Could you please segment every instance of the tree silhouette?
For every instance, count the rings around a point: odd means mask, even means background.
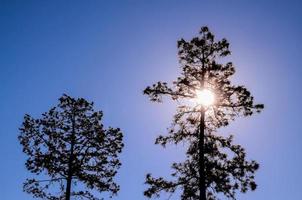
[[[167,143],[172,143],[177,144],[184,141],[187,145],[186,156],[186,160],[180,163],[172,163],[172,180],[166,180],[162,177],[154,178],[151,174],[147,174],[145,183],[149,186],[143,194],[148,197],[159,197],[161,192],[167,192],[173,194],[176,190],[181,190],[181,199],[186,200],[216,200],[220,193],[231,199],[236,199],[235,195],[237,191],[244,192],[250,190],[255,190],[257,185],[254,180],[254,174],[259,166],[256,161],[247,161],[244,148],[239,145],[233,143],[233,136],[224,137],[224,136],[217,134],[218,129],[227,125],[238,116],[250,116],[255,112],[259,112],[265,107],[261,104],[254,104],[254,100],[249,91],[243,86],[236,86],[231,83],[230,78],[235,72],[234,65],[230,62],[223,62],[223,58],[230,54],[229,45],[226,39],[216,41],[213,35],[207,27],[202,27],[198,37],[194,37],[191,41],[186,41],[182,39],[178,41],[178,51],[179,61],[182,69],[181,76],[180,75],[170,88],[166,82],[159,82],[145,89],[144,94],[148,95],[151,101],[162,102],[164,96],[168,96],[179,103],[171,128],[168,129],[168,135],[158,137],[155,143],[165,147]],[[215,97],[215,101],[212,106],[207,106],[192,102],[197,96],[197,92],[205,89],[214,93]]]
[[[27,169],[32,173],[38,175],[42,179],[27,179],[23,186],[24,191],[31,194],[36,198],[54,200],[68,200],[72,197],[75,199],[83,199],[96,200],[100,199],[95,194],[94,190],[101,192],[109,192],[111,196],[117,194],[119,187],[113,180],[121,164],[118,158],[118,156],[124,146],[122,140],[123,136],[119,128],[111,128],[105,129],[101,121],[104,114],[100,111],[94,111],[93,107],[93,103],[89,102],[82,98],[76,99],[64,94],[59,100],[59,104],[43,114],[41,119],[34,119],[29,115],[25,115],[23,124],[20,129],[21,133],[18,138],[23,147],[23,151],[28,157],[25,164]],[[78,186],[74,188],[71,188],[73,184]]]

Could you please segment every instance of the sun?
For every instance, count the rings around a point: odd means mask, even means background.
[[[204,106],[209,106],[213,104],[215,100],[215,96],[213,92],[207,89],[202,89],[204,90],[197,90],[196,93],[196,102],[203,105]]]

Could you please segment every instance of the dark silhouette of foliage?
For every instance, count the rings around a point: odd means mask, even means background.
[[[123,146],[122,140],[123,136],[119,128],[111,128],[105,129],[101,121],[104,114],[100,111],[94,111],[93,107],[93,103],[89,102],[82,98],[76,99],[64,94],[59,100],[59,104],[42,115],[41,119],[34,119],[29,115],[25,115],[23,124],[20,129],[21,133],[18,138],[23,147],[23,151],[28,157],[25,164],[27,169],[32,173],[38,175],[42,179],[27,179],[23,186],[24,191],[31,194],[36,198],[53,200],[57,200],[82,199],[97,200],[102,198],[97,197],[93,191],[104,192],[109,192],[111,196],[116,195],[119,190],[119,186],[113,180],[121,164],[117,156],[121,153]]]
[[[155,143],[165,147],[167,143],[177,144],[184,141],[188,147],[186,151],[186,160],[180,163],[172,163],[172,180],[167,180],[163,177],[155,178],[149,173],[146,177],[146,184],[149,186],[143,194],[148,197],[159,197],[161,192],[173,193],[178,190],[182,191],[180,199],[185,200],[192,200],[201,199],[214,200],[218,199],[218,195],[222,194],[228,198],[232,199],[236,199],[235,195],[237,191],[244,192],[251,190],[255,190],[257,186],[254,179],[254,174],[259,166],[257,162],[247,160],[245,151],[243,147],[233,143],[233,136],[226,137],[222,136],[217,133],[219,128],[226,126],[237,117],[242,116],[250,116],[255,112],[259,112],[265,107],[261,104],[254,104],[253,96],[250,93],[244,86],[236,86],[231,83],[230,78],[235,72],[235,68],[231,62],[224,63],[222,58],[230,55],[229,44],[226,39],[216,41],[214,36],[207,27],[202,27],[199,36],[194,38],[190,41],[186,41],[182,39],[178,41],[178,51],[179,61],[182,69],[181,76],[170,86],[165,82],[159,82],[145,89],[144,94],[148,95],[151,101],[162,102],[164,96],[169,96],[173,100],[177,101],[179,105],[172,124],[171,128],[168,129],[168,135],[158,137]],[[215,101],[213,105],[206,107],[199,104],[192,103],[192,99],[196,98],[196,91],[205,88],[211,90],[215,95]],[[204,185],[205,191],[204,195],[200,195],[201,189],[198,183],[201,178],[200,173],[204,173]],[[201,129],[204,129],[204,136],[200,147],[199,140]],[[204,157],[201,163],[200,156]],[[202,167],[204,171],[199,171]]]

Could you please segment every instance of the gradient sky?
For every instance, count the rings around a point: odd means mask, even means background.
[[[36,117],[58,103],[57,99],[64,93],[77,97],[82,97],[95,102],[96,108],[104,111],[104,122],[106,126],[121,127],[125,136],[125,147],[121,157],[123,165],[116,178],[122,189],[115,199],[120,200],[140,200],[145,199],[143,195],[145,174],[150,171],[156,176],[170,174],[170,162],[183,159],[182,146],[163,149],[159,146],[154,145],[154,140],[159,133],[164,133],[171,121],[176,106],[167,100],[163,105],[149,102],[147,97],[142,95],[142,89],[158,80],[171,81],[180,73],[177,57],[176,41],[181,38],[190,39],[197,34],[201,26],[208,25],[217,38],[226,37],[231,44],[232,56],[228,59],[235,64],[237,72],[233,79],[236,84],[243,84],[249,88],[255,97],[256,102],[266,104],[264,112],[249,118],[239,119],[224,130],[223,134],[234,133],[236,142],[246,147],[249,158],[257,160],[262,166],[255,177],[260,188],[237,198],[241,200],[268,200],[301,199],[302,161],[301,107],[302,63],[301,57],[302,47],[301,4],[297,1],[259,1],[238,0],[220,1],[216,0],[150,1],[119,1],[115,0],[101,1],[16,1],[0,0],[0,158],[0,200],[28,200],[32,197],[22,192],[22,183],[29,175],[24,166],[25,157],[17,140],[18,132],[24,114],[28,113]]]

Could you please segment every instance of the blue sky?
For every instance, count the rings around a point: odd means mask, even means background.
[[[1,200],[28,200],[32,197],[22,192],[22,182],[29,176],[24,166],[25,157],[17,140],[18,131],[24,114],[28,113],[36,117],[57,103],[57,99],[64,93],[77,97],[82,97],[95,102],[96,108],[104,111],[104,123],[108,126],[121,127],[125,136],[125,148],[121,157],[123,165],[116,179],[122,188],[116,200],[145,199],[143,195],[145,173],[150,172],[157,176],[170,174],[170,162],[183,159],[182,146],[163,149],[159,146],[154,145],[154,140],[159,133],[165,133],[174,113],[175,105],[168,101],[163,104],[156,104],[149,102],[147,97],[142,95],[142,89],[158,80],[171,81],[179,74],[180,70],[178,65],[176,43],[181,37],[189,39],[196,35],[201,26],[208,25],[217,38],[226,37],[231,44],[232,55],[229,59],[235,64],[237,72],[234,77],[234,83],[246,85],[254,95],[257,102],[266,104],[264,112],[249,118],[239,119],[226,129],[222,130],[223,134],[234,133],[236,142],[246,147],[249,158],[257,160],[261,166],[256,178],[259,188],[255,191],[237,197],[242,200],[268,200],[301,199],[302,162],[301,107],[302,64],[301,57],[302,47],[301,4],[297,1],[209,1],[161,1],[101,1],[10,1],[0,0],[0,120],[1,124],[0,129],[0,188]]]

